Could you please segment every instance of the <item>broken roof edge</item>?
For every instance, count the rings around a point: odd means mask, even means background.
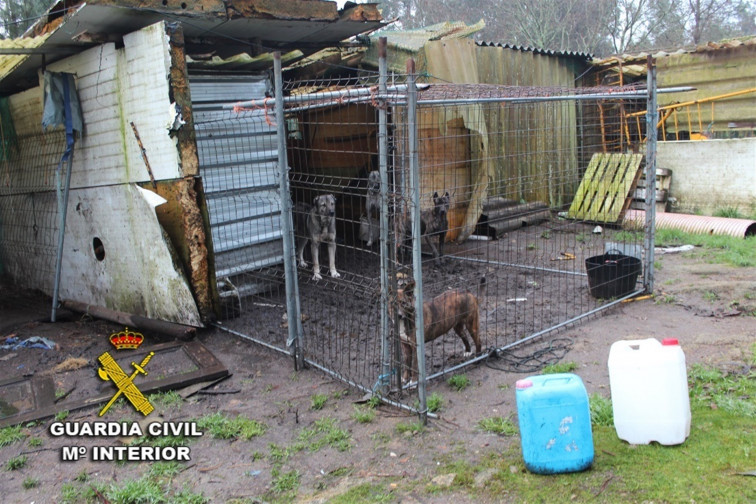
[[[315,1],[305,0],[288,0],[284,3],[266,0],[206,0],[188,3],[163,0],[60,0],[49,7],[37,21],[25,31],[24,36],[40,35],[49,31],[54,30],[70,16],[71,12],[85,5],[96,5],[123,8],[127,10],[152,12],[158,14],[179,17],[230,20],[244,18],[331,22],[342,20],[361,21],[378,21],[382,20],[376,4],[355,4],[339,10],[336,1],[330,0]]]
[[[490,42],[480,41],[475,44],[481,47],[496,47],[524,52],[531,52],[535,54],[539,54],[551,56],[568,57],[581,59],[587,61],[593,61],[594,56],[590,53],[580,51],[554,50],[542,48],[505,43],[497,42]]]
[[[419,52],[427,42],[441,40],[463,38],[469,37],[485,28],[485,21],[482,19],[476,23],[468,25],[462,21],[449,21],[414,29],[406,30],[395,30],[389,29],[376,32],[370,35],[371,44],[376,43],[379,37],[386,37],[388,46],[408,52]]]
[[[612,55],[605,58],[594,60],[592,64],[598,67],[610,67],[618,64],[625,65],[630,64],[645,63],[649,55],[653,58],[657,59],[682,54],[691,54],[711,52],[744,48],[756,50],[756,35],[746,36],[727,39],[717,42],[708,42],[704,44],[692,45],[688,45],[674,48],[640,51],[636,53],[625,53]]]

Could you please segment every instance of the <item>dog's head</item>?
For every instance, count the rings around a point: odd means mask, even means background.
[[[437,192],[434,192],[433,197],[434,207],[433,211],[435,215],[441,218],[445,219],[449,210],[450,206],[450,196],[447,190],[443,196],[439,196]]]
[[[336,199],[333,194],[323,194],[315,197],[313,204],[317,214],[322,217],[334,217],[335,213],[335,209]]]
[[[415,299],[414,294],[415,284],[414,280],[410,280],[399,287],[397,291],[397,312],[399,319],[414,322]]]
[[[368,176],[368,194],[378,194],[380,191],[380,173],[377,171],[371,171]]]

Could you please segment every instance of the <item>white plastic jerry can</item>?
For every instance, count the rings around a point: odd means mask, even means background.
[[[610,349],[608,364],[615,429],[619,438],[633,444],[646,444],[655,441],[663,445],[674,445],[683,443],[690,433],[691,418],[685,356],[676,338],[667,338],[660,342],[653,338],[642,340],[624,340],[615,342]]]

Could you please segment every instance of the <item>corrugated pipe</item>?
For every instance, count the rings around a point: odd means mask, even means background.
[[[756,221],[752,220],[720,217],[715,217],[663,212],[656,212],[656,228],[661,229],[677,229],[693,233],[705,234],[726,235],[743,238],[756,235]],[[642,228],[645,224],[645,212],[640,210],[628,210],[625,215],[622,226],[636,228]]]

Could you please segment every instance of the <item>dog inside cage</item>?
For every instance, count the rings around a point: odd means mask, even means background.
[[[286,125],[295,125],[296,133],[285,136],[292,216],[282,215],[275,179],[266,175],[276,162],[271,159],[251,168],[240,166],[237,180],[259,180],[262,186],[243,194],[237,187],[225,210],[243,224],[240,235],[218,226],[224,244],[255,242],[256,246],[236,249],[243,272],[229,276],[236,317],[224,324],[281,348],[286,342],[288,324],[283,254],[293,254],[302,329],[300,344],[306,362],[363,389],[402,397],[423,368],[426,380],[445,376],[507,348],[546,335],[607,303],[596,292],[609,292],[612,299],[629,294],[624,289],[599,291],[590,286],[586,267],[608,252],[641,253],[644,233],[621,226],[625,189],[629,190],[643,169],[642,156],[628,147],[627,134],[634,135],[610,111],[633,110],[646,102],[625,100],[620,108],[598,100],[548,99],[575,90],[515,88],[504,86],[434,84],[419,91],[417,116],[410,118],[404,90],[386,101],[384,107],[345,91],[337,100],[301,99],[285,108]],[[260,111],[233,118],[233,127],[256,132],[243,137],[250,152],[266,151],[274,140]],[[284,218],[293,221],[293,250],[283,250],[281,236]],[[416,330],[418,317],[413,302],[423,296],[422,353]],[[307,88],[333,88],[341,83],[325,81]],[[614,274],[637,279],[639,269]],[[618,282],[610,273],[601,283]],[[250,212],[258,217],[256,221],[243,221]],[[602,271],[613,266],[600,261]],[[413,237],[413,218],[419,223]]]

